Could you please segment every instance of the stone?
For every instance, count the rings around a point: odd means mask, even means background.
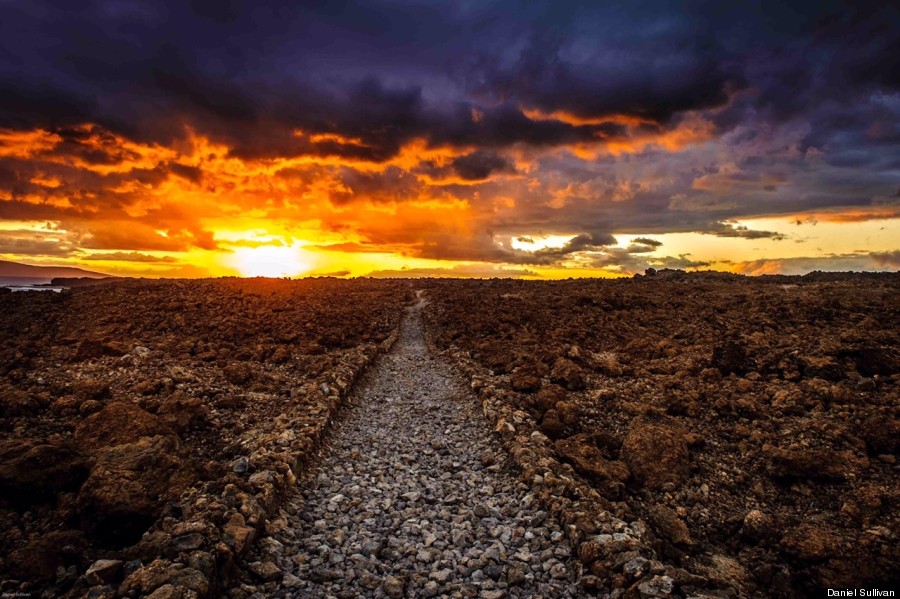
[[[774,523],[772,517],[759,510],[751,510],[744,518],[742,528],[742,533],[749,538],[756,540],[762,540],[771,537],[774,532]]]
[[[142,438],[164,435],[174,435],[174,430],[158,417],[129,402],[115,401],[108,404],[101,410],[85,418],[75,429],[74,440],[77,446],[85,452],[135,442]]]
[[[251,367],[246,362],[233,362],[222,369],[223,375],[228,382],[237,386],[242,386],[249,382],[253,374]]]
[[[677,545],[685,546],[689,546],[693,544],[688,528],[685,523],[681,520],[675,511],[665,506],[659,505],[654,505],[648,511],[652,526],[659,536]]]
[[[63,442],[50,443],[39,439],[27,438],[0,441],[0,496],[16,505],[30,505],[36,502],[52,498],[59,492],[78,489],[88,474],[87,461],[71,443]]]
[[[252,573],[264,581],[272,581],[282,579],[282,572],[277,565],[271,562],[253,562],[247,566]]]
[[[630,424],[621,451],[622,458],[629,468],[632,477],[639,485],[652,490],[657,490],[668,484],[679,486],[687,477],[690,471],[690,460],[686,433],[678,426],[658,417],[648,417],[638,416]]]
[[[122,444],[100,450],[95,463],[77,496],[77,509],[86,530],[96,536],[102,543],[128,545],[136,541],[158,516],[165,500],[177,498],[181,492],[193,479],[193,472],[178,455],[179,446],[177,440],[167,436],[145,437],[134,443]]]
[[[562,460],[572,463],[576,471],[595,483],[609,496],[618,497],[622,494],[625,482],[631,475],[626,464],[617,460],[608,460],[596,443],[592,435],[580,434],[556,442],[553,448]]]
[[[579,391],[585,389],[585,382],[581,368],[572,361],[565,358],[559,358],[554,364],[551,370],[550,376],[551,382],[562,386],[570,391]]]
[[[85,578],[90,585],[100,585],[113,582],[122,570],[124,562],[120,560],[101,559],[94,562],[88,569],[85,574]]]
[[[768,469],[772,476],[779,478],[794,478],[842,481],[854,475],[858,471],[867,468],[869,464],[866,456],[858,457],[851,450],[836,451],[828,449],[796,448],[783,448],[765,444],[762,450],[768,461]]]
[[[674,582],[671,577],[662,575],[657,575],[638,585],[638,592],[641,599],[649,599],[670,597],[674,589]]]
[[[209,410],[200,399],[188,396],[180,392],[176,392],[162,402],[157,413],[161,420],[177,431],[181,432],[190,430],[206,424],[209,418]]]
[[[393,599],[399,599],[404,596],[405,586],[403,581],[399,578],[393,576],[389,576],[384,579],[382,586],[385,593],[386,594]]]

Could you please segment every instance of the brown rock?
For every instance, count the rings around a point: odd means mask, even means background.
[[[554,408],[557,403],[565,399],[566,393],[562,387],[554,384],[542,386],[538,392],[531,397],[531,405],[538,418],[542,418],[547,411]]]
[[[209,582],[203,574],[195,569],[186,567],[182,564],[172,564],[165,560],[158,559],[148,565],[137,570],[128,576],[119,587],[118,592],[120,596],[131,596],[152,597],[156,599],[186,599],[206,596],[209,591]]]
[[[689,474],[690,468],[687,434],[682,428],[659,417],[651,418],[640,416],[632,420],[622,447],[622,458],[628,466],[635,481],[648,489],[659,489],[668,483],[680,485]]]
[[[897,455],[900,448],[900,420],[888,413],[874,413],[865,420],[859,431],[865,442],[870,455],[888,454]]]
[[[655,505],[650,508],[648,512],[650,521],[654,529],[659,536],[677,545],[688,546],[693,544],[688,527],[678,516],[675,511],[667,507],[660,505]]]
[[[795,448],[785,449],[766,444],[763,448],[763,452],[768,459],[768,466],[770,474],[777,478],[803,478],[829,480],[846,480],[850,474],[858,471],[868,466],[868,459],[860,458],[848,450],[838,452],[826,449]]]
[[[5,566],[8,573],[17,578],[36,581],[45,581],[52,580],[58,567],[80,561],[88,545],[83,533],[79,531],[68,530],[66,531],[53,531],[40,535],[23,547],[10,553],[6,560]]]
[[[75,361],[82,361],[100,358],[104,355],[102,341],[95,339],[84,339],[78,344],[74,358]]]
[[[599,353],[592,353],[590,357],[590,366],[595,370],[609,377],[620,377],[623,373],[623,369],[616,355],[610,352],[601,352]]]
[[[32,415],[36,413],[40,410],[40,404],[32,399],[27,393],[8,385],[0,386],[0,417],[7,418]]]
[[[85,400],[89,399],[96,400],[101,400],[111,398],[111,390],[109,385],[103,381],[93,378],[79,380],[74,386],[76,395]]]
[[[553,447],[560,458],[572,464],[577,472],[596,483],[608,496],[619,497],[630,474],[628,468],[623,462],[616,460],[608,460],[591,436],[586,434],[579,434],[556,442]]]
[[[111,447],[121,444],[134,442],[143,437],[172,434],[172,429],[156,416],[131,403],[119,401],[111,403],[98,412],[93,414],[82,421],[75,430],[75,442],[81,449],[89,451],[105,447]]]
[[[548,437],[552,439],[557,439],[563,436],[566,429],[565,424],[561,421],[559,413],[555,410],[552,409],[547,411],[539,427],[540,432],[544,433]]]
[[[728,339],[714,347],[712,353],[710,362],[712,367],[717,368],[721,373],[726,374],[734,373],[739,374],[744,374],[750,369],[750,362],[745,344],[741,341],[737,339]]]
[[[250,381],[253,373],[251,368],[246,362],[234,362],[223,368],[223,374],[227,381],[235,385],[243,385]]]
[[[842,366],[833,358],[829,356],[804,356],[799,359],[799,363],[803,376],[809,378],[819,378],[832,381],[837,381],[843,378],[844,374]]]
[[[510,377],[510,385],[513,390],[523,393],[531,393],[539,390],[541,386],[541,380],[536,376],[518,372],[514,372]]]
[[[38,439],[19,439],[15,440],[0,441],[0,497],[20,505],[29,505],[37,501],[49,499],[61,491],[77,489],[87,476],[87,465],[85,459],[70,443],[48,443]]]
[[[102,449],[97,454],[97,461],[77,496],[77,507],[85,529],[94,535],[100,545],[125,546],[135,543],[160,513],[164,501],[178,497],[183,489],[192,479],[191,473],[178,454],[179,445],[176,439],[170,436],[143,437],[137,442]]]
[[[850,353],[856,364],[858,372],[864,376],[892,376],[900,371],[900,358],[896,349],[887,347],[870,346],[861,348]]]
[[[97,339],[84,339],[78,345],[74,359],[76,361],[82,361],[100,358],[106,356],[118,357],[124,355],[127,351],[123,344],[115,342],[105,343]]]
[[[776,532],[773,518],[759,510],[752,510],[746,514],[743,521],[742,532],[745,536],[755,540],[761,540],[772,537]]]
[[[224,527],[223,531],[225,535],[225,542],[233,548],[235,554],[239,557],[243,555],[255,538],[256,533],[255,529],[246,525],[244,517],[239,513],[235,513]]]
[[[118,576],[122,569],[124,563],[120,560],[101,559],[93,563],[88,569],[85,574],[85,578],[89,584],[94,585],[102,584],[112,582]]]
[[[200,399],[187,396],[180,392],[176,392],[164,400],[157,411],[157,415],[166,423],[179,432],[189,430],[205,424],[209,417],[209,410]]]
[[[573,428],[577,428],[580,420],[580,410],[577,403],[573,401],[561,401],[556,404],[555,409],[559,416],[562,423],[568,427]]]
[[[570,360],[563,358],[559,358],[554,364],[550,374],[551,381],[562,386],[571,391],[583,390],[585,387],[585,381],[580,367]]]
[[[835,553],[838,548],[839,540],[836,534],[826,527],[808,523],[804,523],[792,528],[782,537],[781,547],[788,554],[805,561],[817,561],[822,560]]]

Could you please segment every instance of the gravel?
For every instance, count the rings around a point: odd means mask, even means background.
[[[233,598],[260,597],[573,597],[585,595],[577,584],[579,568],[557,523],[511,471],[505,453],[477,410],[475,396],[445,362],[430,357],[423,336],[419,304],[406,316],[395,348],[371,369],[334,432],[315,479],[302,484],[296,496],[285,506],[282,524],[258,542],[240,582],[227,593]]]

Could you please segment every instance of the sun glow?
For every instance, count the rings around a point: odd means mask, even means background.
[[[309,271],[311,267],[309,260],[303,255],[303,251],[297,247],[264,245],[257,247],[240,248],[234,251],[233,265],[243,276],[252,277],[291,277],[303,275]]]

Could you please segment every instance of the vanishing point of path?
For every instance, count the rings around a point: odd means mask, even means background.
[[[573,557],[557,523],[508,468],[503,450],[476,408],[476,398],[446,363],[430,356],[423,337],[420,303],[407,314],[394,348],[370,369],[332,434],[327,453],[318,467],[319,476],[305,485],[285,509],[289,524],[283,532],[261,539],[249,569],[274,580],[277,590],[263,584],[257,575],[246,574],[245,592],[257,588],[255,597],[468,597],[493,598],[578,596]]]

